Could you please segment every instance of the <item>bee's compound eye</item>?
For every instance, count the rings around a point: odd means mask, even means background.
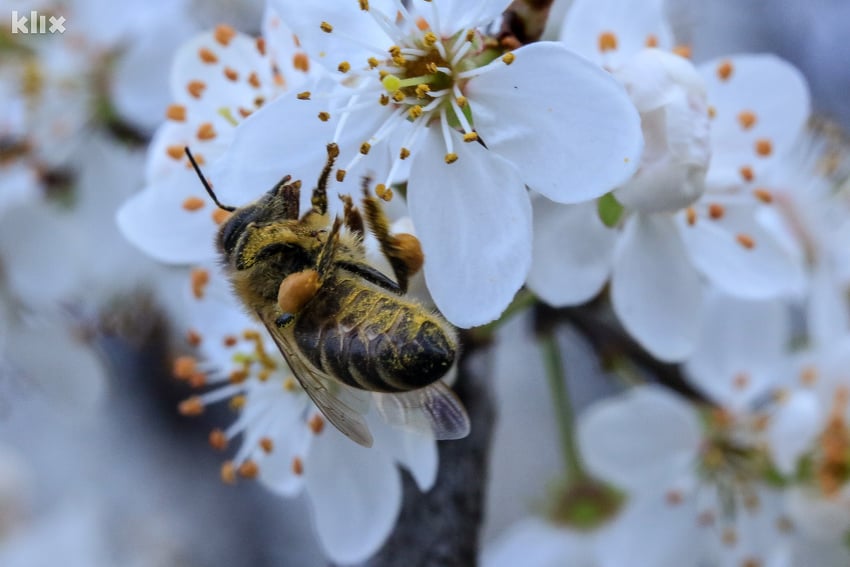
[[[218,245],[220,250],[228,256],[232,253],[241,235],[254,216],[254,207],[247,207],[238,210],[230,217],[222,227],[218,236]]]

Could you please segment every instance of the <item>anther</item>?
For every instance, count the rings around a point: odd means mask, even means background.
[[[817,382],[818,374],[817,368],[813,366],[806,366],[801,370],[799,379],[801,383],[805,386],[813,386]]]
[[[225,335],[222,340],[223,345],[228,348],[232,348],[237,344],[238,340],[237,336],[231,335]]]
[[[205,203],[206,202],[202,199],[194,196],[190,196],[185,199],[182,204],[182,208],[187,211],[192,212],[196,211],[204,207]]]
[[[197,369],[197,360],[191,356],[180,356],[175,359],[172,368],[172,374],[178,379],[188,379]]]
[[[380,63],[377,58],[373,57],[369,57],[367,61],[370,69],[374,69],[378,67]]]
[[[769,204],[773,202],[773,194],[767,189],[762,188],[758,188],[753,190],[753,195],[760,201],[766,204]]]
[[[178,406],[178,411],[181,415],[186,416],[194,417],[202,414],[204,409],[204,404],[198,396],[193,396],[181,402]]]
[[[231,211],[227,211],[219,208],[215,208],[211,213],[213,221],[216,225],[220,225],[224,223],[228,219],[229,219],[232,213]]]
[[[691,46],[687,45],[677,45],[671,50],[674,54],[689,60],[692,56],[692,50]]]
[[[238,72],[235,70],[229,67],[225,67],[223,70],[224,76],[229,80],[234,82],[238,80]]]
[[[304,72],[308,72],[310,66],[309,62],[309,58],[306,53],[298,52],[293,57],[293,67],[297,70]]]
[[[416,94],[418,98],[424,98],[431,90],[429,85],[425,83],[416,86]]]
[[[737,119],[739,124],[742,129],[747,130],[751,128],[756,124],[757,118],[755,113],[751,111],[743,111],[738,114]]]
[[[768,139],[763,138],[756,140],[755,145],[755,150],[756,154],[762,157],[766,157],[772,154],[772,142]]]
[[[287,377],[283,382],[283,386],[284,390],[288,392],[292,392],[296,390],[297,385],[295,379],[291,377]]]
[[[515,59],[515,55],[513,52],[509,52],[505,54],[504,54],[501,59],[506,65],[509,65],[513,63]]]
[[[646,37],[645,42],[645,47],[650,48],[654,48],[658,46],[658,38],[654,34],[650,34]]]
[[[228,445],[228,440],[226,435],[224,431],[218,428],[211,430],[209,437],[209,443],[212,448],[218,451],[225,451]]]
[[[738,170],[741,176],[744,181],[749,182],[753,181],[754,177],[754,173],[753,169],[749,166],[743,166]]]
[[[735,389],[740,390],[744,390],[750,383],[750,378],[748,374],[744,372],[740,372],[734,376],[733,381],[733,385]]]
[[[684,498],[681,492],[677,490],[669,490],[665,495],[665,499],[667,503],[671,506],[677,506],[683,502]]]
[[[232,485],[236,483],[236,471],[234,463],[231,461],[227,461],[222,464],[220,472],[220,476],[223,483]]]
[[[755,241],[752,236],[745,234],[741,233],[736,236],[736,241],[744,248],[749,250],[755,248]]]
[[[338,169],[335,176],[336,180],[341,183],[344,181],[347,171],[344,169]]]
[[[396,102],[400,103],[401,102],[405,99],[405,95],[402,91],[398,90],[399,91],[395,91],[392,95],[392,99]]]
[[[260,88],[261,84],[259,78],[259,77],[256,72],[251,72],[249,75],[247,80],[250,85],[255,88]]]
[[[697,218],[697,214],[696,210],[692,207],[688,207],[686,210],[686,218],[688,225],[692,226],[696,224]]]
[[[168,106],[166,113],[166,117],[171,120],[181,122],[186,120],[186,110],[185,106],[177,104],[172,104]]]
[[[327,33],[331,33],[333,30],[333,26],[327,22],[323,21],[320,25],[320,29],[324,32]]]
[[[255,43],[256,48],[261,56],[266,56],[266,43],[264,37],[257,37]]]
[[[339,72],[344,73],[346,73],[350,70],[351,66],[349,62],[345,61],[344,61],[339,64],[337,68]]]
[[[368,0],[359,0],[359,5],[361,10],[364,11],[368,11],[369,9],[369,5]]]
[[[386,93],[382,93],[379,98],[379,104],[383,106],[387,106],[389,104],[390,98]]]
[[[318,113],[318,117],[321,121],[326,122],[330,119],[330,115],[327,111],[322,111]]]
[[[231,410],[235,411],[239,411],[243,409],[246,403],[246,399],[244,395],[238,395],[231,398],[228,405]]]
[[[244,382],[248,379],[249,375],[248,371],[244,369],[233,369],[228,376],[229,383],[234,384],[240,384]]]
[[[399,159],[404,160],[410,156],[410,150],[404,147],[402,147],[399,152]]]
[[[458,157],[459,156],[455,153],[447,153],[444,158],[446,164],[451,164],[457,161]]]
[[[467,102],[467,98],[464,96],[458,96],[455,100],[460,107],[463,108],[466,106]]]
[[[714,220],[718,220],[722,218],[725,214],[725,210],[724,206],[718,203],[711,203],[708,208],[709,217]]]
[[[431,31],[429,31],[424,34],[423,39],[423,43],[428,47],[433,47],[438,40],[437,36]]]
[[[710,119],[714,119],[716,117],[717,113],[716,107],[712,106],[714,105],[709,105],[708,108],[708,116]]]
[[[375,189],[376,195],[381,199],[385,201],[389,201],[392,199],[393,193],[392,189],[383,184],[378,184]]]
[[[732,62],[728,60],[723,60],[718,66],[716,70],[718,78],[722,81],[725,81],[729,79],[733,73],[734,69]]]
[[[422,115],[423,110],[421,105],[412,105],[408,110],[408,115],[411,119],[415,119]]]
[[[216,137],[216,133],[213,126],[212,122],[203,122],[199,127],[196,134],[199,140],[208,140],[212,139]]]
[[[274,448],[274,444],[272,439],[268,437],[264,437],[259,440],[259,446],[266,454],[270,454]]]
[[[185,155],[183,147],[185,146],[177,144],[178,145],[171,145],[166,148],[166,152],[168,156],[175,160],[181,160]]]
[[[203,92],[206,88],[206,84],[202,81],[196,80],[192,80],[187,85],[187,90],[191,96],[197,99],[201,98]]]
[[[368,154],[371,148],[371,145],[367,142],[363,142],[360,147],[359,150],[361,154],[366,155]]]
[[[212,64],[217,62],[218,58],[213,51],[205,47],[199,49],[198,55],[201,61],[208,64]]]
[[[598,41],[598,50],[601,52],[612,51],[617,49],[618,45],[618,38],[614,33],[610,32],[603,32],[599,34]]]
[[[190,273],[190,278],[191,288],[193,295],[196,299],[202,299],[204,295],[206,286],[209,282],[210,276],[208,271],[202,268],[194,268]]]
[[[216,27],[214,31],[214,37],[217,42],[223,46],[227,46],[230,42],[232,38],[236,36],[236,31],[232,27],[227,25],[221,24]]]
[[[464,134],[463,138],[464,142],[473,142],[478,140],[478,136],[477,132],[469,132]]]
[[[308,425],[313,433],[317,435],[323,431],[324,427],[324,420],[321,415],[315,414],[309,419]]]
[[[304,473],[304,468],[302,458],[295,456],[292,461],[292,470],[295,475],[300,476]]]
[[[237,471],[239,475],[243,478],[248,479],[256,479],[259,474],[259,468],[257,464],[253,461],[249,459],[245,461],[238,467]]]
[[[304,91],[296,95],[297,99],[302,100],[310,100],[311,95],[311,91]]]
[[[197,331],[193,329],[189,329],[186,333],[186,340],[189,345],[196,348],[202,343],[202,335]]]

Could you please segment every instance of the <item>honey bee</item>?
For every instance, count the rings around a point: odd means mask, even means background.
[[[430,433],[437,439],[457,439],[467,436],[470,426],[464,406],[441,379],[451,368],[459,351],[454,329],[440,316],[406,295],[410,276],[420,269],[423,259],[417,240],[410,234],[393,235],[379,201],[368,192],[368,180],[364,180],[362,205],[366,220],[348,195],[340,196],[345,211],[331,222],[327,202],[328,179],[339,150],[335,144],[329,144],[327,162],[311,195],[311,209],[300,215],[300,182],[286,175],[271,190],[251,204],[239,208],[221,205],[187,148],[187,154],[211,198],[219,208],[233,213],[218,231],[216,245],[233,288],[251,314],[264,324],[302,388],[334,427],[362,446],[371,447],[373,438],[365,419],[372,403],[387,423]],[[363,236],[366,228],[375,236],[395,275],[395,281],[367,263]]]

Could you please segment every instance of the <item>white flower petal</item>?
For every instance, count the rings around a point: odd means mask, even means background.
[[[513,162],[522,172],[524,181],[533,189],[557,202],[574,203],[599,197],[627,179],[638,166],[643,144],[639,115],[624,89],[615,79],[598,67],[556,43],[541,42],[525,46],[514,52],[516,59],[509,66],[496,61],[497,67],[470,80],[466,88],[475,126],[488,148]]]
[[[845,286],[841,285],[829,265],[824,261],[815,266],[811,279],[811,289],[808,295],[807,316],[807,328],[812,341],[815,345],[824,345],[838,337],[847,335],[850,330],[850,314],[848,314],[845,293]]]
[[[598,294],[607,280],[611,270],[612,258],[617,232],[606,227],[600,220],[595,201],[574,205],[564,205],[556,204],[538,195],[532,202],[534,212],[532,262],[527,284],[532,291],[548,304],[558,307],[583,303]]]
[[[501,157],[475,143],[456,142],[455,148],[459,160],[448,165],[443,161],[445,149],[442,137],[436,129],[430,128],[413,164],[408,189],[409,208],[425,257],[424,271],[427,284],[435,303],[449,320],[460,327],[469,327],[490,322],[501,314],[525,280],[531,261],[531,207],[528,194],[516,169]]]
[[[839,493],[830,498],[825,498],[820,492],[805,488],[792,487],[786,491],[786,504],[788,512],[796,527],[806,536],[820,542],[827,541],[837,541],[845,535],[850,527],[850,496],[846,488]]]
[[[583,459],[590,471],[615,485],[631,491],[645,491],[655,486],[673,483],[687,473],[697,456],[702,436],[698,414],[687,402],[666,390],[656,386],[641,386],[621,395],[592,404],[578,418],[577,436]]]
[[[739,185],[742,181],[740,168],[746,166],[752,168],[756,181],[775,159],[783,159],[784,154],[796,141],[810,115],[810,96],[805,79],[799,71],[790,64],[773,55],[740,55],[706,62],[698,67],[706,83],[709,104],[714,108],[711,136],[713,158],[708,173],[709,186],[724,187]],[[750,128],[743,128],[739,120],[740,112],[754,112],[755,122]],[[757,153],[758,140],[768,140],[772,147],[769,156]],[[725,80],[726,71],[731,72]]]
[[[511,0],[434,0],[427,2],[416,2],[412,6],[416,13],[420,15],[434,27],[439,22],[439,29],[435,30],[443,37],[450,37],[459,31],[464,31],[469,28],[476,27],[492,22],[498,18],[511,4]]]
[[[803,274],[802,267],[792,253],[780,244],[770,231],[761,226],[756,217],[756,205],[744,204],[722,203],[723,211],[722,218],[710,219],[708,213],[700,215],[696,223],[691,225],[686,221],[684,212],[678,216],[681,236],[695,266],[713,284],[725,292],[738,297],[756,299],[769,298],[792,293],[802,287]],[[711,205],[704,203],[699,210]]]
[[[271,4],[283,21],[299,39],[304,49],[312,59],[334,72],[341,61],[347,61],[355,66],[364,64],[368,58],[385,52],[394,42],[370,14],[360,9],[358,2],[303,2],[295,0],[273,0]],[[396,10],[391,0],[370,0],[370,9],[378,10],[391,17],[395,16]],[[320,27],[324,21],[332,26],[333,32],[327,33]]]
[[[782,368],[788,364],[784,354],[791,336],[789,315],[784,304],[775,300],[762,301],[742,300],[718,293],[709,293],[706,299],[700,339],[692,357],[687,360],[685,367],[689,381],[705,393],[714,401],[732,410],[743,410],[748,404],[771,388],[779,385]]]
[[[511,527],[497,540],[484,548],[481,560],[482,567],[513,567],[520,565],[531,567],[562,567],[566,565],[586,565],[590,554],[581,552],[590,545],[590,539],[582,534],[557,526],[538,518],[529,517],[521,520]]]
[[[308,426],[300,420],[307,402],[306,396],[303,392],[292,393],[283,391],[283,394],[276,397],[272,411],[276,414],[274,424],[268,431],[276,434],[270,437],[274,445],[272,452],[261,459],[259,470],[259,480],[268,488],[274,492],[289,497],[299,494],[305,483],[304,476],[297,473],[293,464],[296,458],[303,461],[309,453],[314,435]],[[275,388],[284,390],[276,383]]]
[[[615,70],[630,57],[646,46],[648,41],[654,40],[658,48],[667,49],[673,47],[673,34],[664,16],[664,0],[576,0],[571,5],[561,29],[560,39],[565,45],[598,64]],[[613,33],[616,38],[616,49],[604,51],[600,51],[600,36],[604,33]]]
[[[665,361],[679,361],[687,357],[695,346],[702,309],[702,289],[698,275],[686,254],[672,218],[663,214],[636,214],[628,220],[616,248],[611,279],[611,296],[614,309],[623,325],[633,337],[658,358]]]
[[[374,446],[382,451],[407,468],[420,490],[428,492],[436,480],[438,469],[438,455],[436,441],[430,436],[398,427],[391,427],[379,418],[369,420],[370,429],[374,438]],[[373,413],[369,415],[375,417]]]
[[[800,457],[809,450],[819,434],[824,410],[820,405],[815,395],[809,392],[801,391],[793,391],[787,398],[782,400],[768,422],[766,434],[773,461],[781,473],[788,475],[793,474],[797,469]]]
[[[149,186],[129,199],[117,212],[117,221],[120,229],[126,238],[145,253],[164,263],[177,264],[201,263],[215,259],[217,255],[213,243],[213,239],[217,226],[211,215],[216,208],[193,171],[185,170],[173,174]],[[201,204],[201,209],[191,210],[186,208],[187,202]]]
[[[320,542],[333,561],[346,564],[364,561],[378,550],[391,532],[401,507],[401,484],[398,472],[389,455],[357,445],[331,427],[326,427],[314,444],[304,467],[307,493],[313,505],[315,523]]]

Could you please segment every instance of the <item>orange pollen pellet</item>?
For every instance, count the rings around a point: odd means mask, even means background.
[[[212,218],[214,222],[218,225],[222,224],[230,217],[232,213],[223,209],[216,208],[216,209],[212,211]]]
[[[755,150],[756,154],[762,157],[766,157],[772,154],[773,149],[772,146],[772,142],[768,139],[763,138],[756,140],[755,145]]]
[[[755,246],[755,241],[752,236],[745,234],[741,233],[736,236],[737,242],[743,247],[747,249],[753,249]]]
[[[179,379],[187,379],[197,370],[197,360],[191,356],[181,356],[176,358],[173,364],[172,372],[175,377]]]
[[[274,446],[273,440],[268,437],[264,437],[259,440],[259,445],[266,454],[270,454],[273,450]]]
[[[304,468],[302,458],[295,456],[292,461],[292,470],[295,475],[300,476],[303,474],[303,470]]]
[[[318,414],[314,414],[309,420],[308,424],[312,432],[317,435],[323,431],[325,422],[323,417]]]
[[[166,149],[167,155],[173,159],[178,160],[182,159],[184,152],[183,146],[179,145],[169,145]]]
[[[692,50],[691,46],[687,45],[678,45],[673,48],[672,52],[677,55],[684,58],[689,59],[692,57]]]
[[[216,428],[211,431],[209,435],[209,443],[212,448],[218,451],[223,451],[227,448],[228,444],[228,440],[226,435],[224,431],[220,429]]]
[[[708,115],[710,119],[714,119],[716,117],[717,113],[716,107],[712,106],[714,105],[709,105],[708,108]]]
[[[645,47],[652,48],[657,47],[658,45],[658,38],[654,34],[650,34],[646,37],[645,42]]]
[[[683,500],[683,496],[681,492],[676,490],[671,490],[666,493],[665,498],[666,501],[669,505],[674,506],[681,504]]]
[[[755,113],[751,111],[743,111],[738,114],[737,118],[738,122],[742,129],[747,130],[751,128],[755,125],[757,121],[757,117]]]
[[[736,389],[741,390],[745,389],[749,385],[750,381],[749,375],[743,372],[736,375],[733,379],[733,384]]]
[[[185,106],[177,104],[172,104],[168,106],[166,113],[166,117],[171,120],[181,122],[186,120],[186,110]]]
[[[194,268],[190,274],[190,279],[193,296],[197,299],[202,299],[204,295],[206,286],[209,282],[210,276],[208,271],[202,268]]]
[[[196,134],[199,140],[208,140],[212,139],[216,137],[216,133],[212,123],[210,122],[204,122],[199,126]]]
[[[330,119],[330,115],[327,111],[322,111],[318,113],[318,117],[321,121],[326,122]]]
[[[249,459],[245,461],[239,466],[237,471],[239,475],[243,478],[250,479],[255,479],[259,474],[259,466],[253,461]]]
[[[298,52],[293,57],[293,66],[295,69],[306,73],[309,71],[310,65],[309,58],[306,53]]]
[[[766,204],[771,204],[774,198],[772,193],[768,190],[763,188],[758,188],[753,190],[753,195],[760,201]]]
[[[226,335],[223,339],[223,343],[225,347],[231,348],[237,344],[238,340],[237,336],[231,335]]]
[[[258,37],[255,42],[256,48],[259,53],[264,56],[266,55],[266,43],[264,38],[260,37]]]
[[[203,47],[200,48],[198,53],[201,60],[205,63],[212,64],[217,62],[218,58],[213,51],[207,48]]]
[[[193,396],[181,402],[178,406],[178,410],[181,415],[188,416],[197,416],[202,414],[204,409],[204,404],[198,396]]]
[[[732,62],[727,59],[719,64],[716,71],[717,75],[720,80],[725,81],[729,79],[732,75],[734,68]]]
[[[220,474],[221,480],[226,484],[236,484],[236,472],[235,467],[232,461],[227,461],[222,464]]]
[[[229,67],[225,67],[223,70],[225,77],[229,80],[234,82],[238,80],[238,73],[236,70]]]
[[[259,78],[259,77],[256,72],[251,72],[248,77],[248,82],[251,86],[255,88],[259,88],[261,84]]]
[[[203,92],[206,88],[206,84],[202,81],[196,80],[192,80],[187,85],[187,90],[191,96],[197,99],[201,97]]]
[[[186,337],[187,342],[190,346],[195,347],[199,346],[202,342],[202,338],[201,334],[197,331],[193,329],[189,329],[187,332]]]
[[[182,204],[182,209],[192,212],[196,211],[204,207],[205,201],[198,197],[192,196],[185,199]]]
[[[697,218],[697,214],[696,210],[692,207],[688,207],[686,210],[686,218],[688,225],[693,226],[696,222]]]
[[[600,52],[612,51],[617,49],[618,45],[618,39],[616,35],[612,32],[603,32],[599,34],[598,41],[598,48]]]
[[[236,35],[236,31],[229,25],[221,24],[216,27],[214,31],[214,37],[217,42],[223,46],[227,46],[235,35]]]
[[[744,166],[739,169],[740,176],[746,181],[749,182],[753,181],[754,177],[754,172],[752,168],[748,166]]]
[[[714,220],[719,220],[724,216],[725,212],[725,208],[721,204],[713,203],[709,205],[708,211],[710,218]]]

